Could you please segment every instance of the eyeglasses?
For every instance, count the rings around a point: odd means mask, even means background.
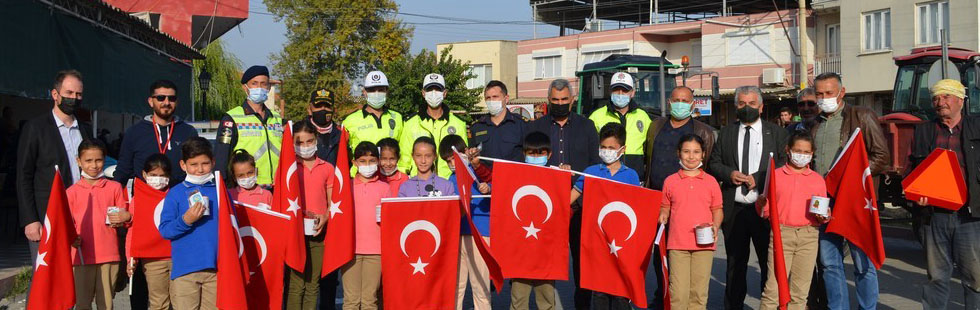
[[[815,107],[816,105],[816,101],[799,101],[797,104],[798,106],[803,107],[803,106],[810,107]]]
[[[176,102],[177,100],[177,96],[175,95],[153,95],[155,96],[151,96],[152,99],[153,97],[156,101],[163,102],[165,99],[170,101],[171,102]]]

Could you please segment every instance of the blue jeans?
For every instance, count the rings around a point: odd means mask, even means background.
[[[848,310],[850,305],[844,265],[844,245],[849,244],[850,254],[855,268],[856,290],[859,309],[876,309],[879,294],[876,270],[869,258],[861,249],[847,241],[839,235],[825,232],[826,224],[820,228],[819,243],[819,258],[822,268],[826,290],[828,308],[834,310]]]
[[[945,309],[950,299],[949,292],[949,284],[955,265],[960,271],[963,288],[966,309],[978,309],[980,298],[980,243],[980,219],[973,219],[953,213],[942,211],[933,212],[930,224],[921,228],[925,234],[924,240],[926,251],[928,278],[929,282],[923,288],[923,309]]]

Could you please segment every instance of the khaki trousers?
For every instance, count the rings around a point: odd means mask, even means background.
[[[378,293],[381,282],[381,260],[380,255],[367,255],[357,254],[352,261],[348,263],[341,268],[341,274],[343,289],[343,310],[372,310],[379,309],[378,297]]]
[[[474,310],[490,310],[490,281],[488,268],[476,245],[475,238],[471,235],[462,235],[460,239],[460,256],[458,268],[457,297],[456,310],[463,310],[463,301],[468,282],[471,287],[473,298]],[[489,237],[483,237],[484,241],[489,245]]]
[[[186,274],[173,280],[171,286],[171,302],[175,310],[197,310],[199,309],[216,310],[216,271],[211,269]]]
[[[73,267],[73,271],[75,287],[76,305],[75,309],[80,310],[87,310],[92,309],[93,298],[99,310],[109,310],[113,309],[113,305],[112,301],[115,293],[114,287],[120,267],[120,262],[112,262],[108,263],[83,265]]]
[[[319,282],[322,268],[323,246],[324,233],[320,235],[315,237],[306,236],[305,244],[307,253],[305,267],[302,273],[289,269],[288,291],[287,292],[286,309],[291,310],[315,310],[319,293]]]
[[[142,267],[147,282],[149,310],[168,310],[171,306],[170,294],[171,288],[170,273],[172,266],[172,259],[141,259],[140,264]]]
[[[807,300],[813,273],[818,253],[819,233],[817,227],[807,226],[797,227],[781,226],[781,232],[782,242],[791,298],[788,309],[793,310],[802,310],[806,308]],[[778,285],[775,279],[772,241],[770,238],[768,278],[761,300],[761,309],[778,309]]]
[[[708,287],[710,279],[714,250],[699,250],[695,251],[683,250],[668,250],[669,270],[669,288],[671,309],[706,309],[708,294]]]
[[[518,279],[513,279],[511,283],[511,310],[528,310],[531,291],[535,292],[537,309],[542,310],[551,310],[555,309],[555,298],[556,293],[553,280],[540,280]]]

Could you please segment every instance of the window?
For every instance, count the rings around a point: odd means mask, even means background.
[[[840,24],[834,24],[832,25],[828,25],[826,29],[826,53],[832,55],[836,55],[840,53]]]
[[[466,87],[469,89],[473,89],[483,87],[492,79],[492,64],[479,64],[477,65],[470,65],[466,73],[467,75],[471,74],[475,76],[467,80],[466,83]]]
[[[890,27],[890,10],[883,10],[863,14],[863,33],[864,37],[863,48],[864,51],[874,51],[887,50],[891,48]]]
[[[948,1],[940,1],[936,2],[926,3],[917,5],[916,11],[918,24],[917,39],[917,44],[938,44],[941,42],[940,29],[949,29],[949,5]]]
[[[560,54],[555,56],[534,57],[535,73],[535,78],[555,78],[561,76],[562,66],[561,58]]]
[[[603,61],[607,57],[613,54],[629,54],[629,49],[609,49],[611,50],[606,50],[587,52],[582,53],[583,58],[582,65],[579,69],[583,69],[585,64]]]

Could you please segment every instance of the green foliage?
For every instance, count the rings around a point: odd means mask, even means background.
[[[305,116],[310,93],[319,88],[327,88],[335,93],[338,103],[335,107],[336,111],[350,110],[358,101],[351,95],[352,81],[360,80],[367,72],[408,52],[411,29],[394,17],[398,7],[393,0],[295,0],[291,1],[264,0],[268,10],[276,16],[276,22],[285,22],[287,42],[280,53],[274,56],[276,73],[284,82],[283,91],[286,102],[285,117],[296,120]]]
[[[202,102],[202,94],[198,78],[202,69],[206,69],[211,74],[211,80],[207,95],[207,103],[203,106],[198,104],[196,114],[197,120],[219,120],[224,113],[232,108],[241,104],[247,96],[242,89],[240,81],[243,63],[232,54],[226,51],[223,42],[216,40],[209,44],[202,52],[207,57],[202,60],[193,60],[193,90],[196,97],[196,102]]]
[[[390,108],[403,113],[407,117],[418,113],[426,104],[422,92],[422,80],[428,73],[438,73],[444,76],[448,92],[443,102],[449,105],[450,110],[464,112],[466,113],[456,115],[468,123],[472,119],[469,113],[475,111],[475,105],[480,102],[483,88],[467,89],[465,85],[467,80],[475,76],[467,73],[469,62],[464,63],[448,54],[453,46],[442,50],[438,57],[434,51],[423,50],[417,55],[407,54],[381,67],[382,71],[386,74],[390,85],[387,97],[387,103]]]
[[[2,298],[11,298],[11,297],[26,293],[27,289],[30,284],[32,273],[32,267],[23,267],[19,273],[15,277],[14,282],[11,288],[7,293],[6,296],[2,296]]]

